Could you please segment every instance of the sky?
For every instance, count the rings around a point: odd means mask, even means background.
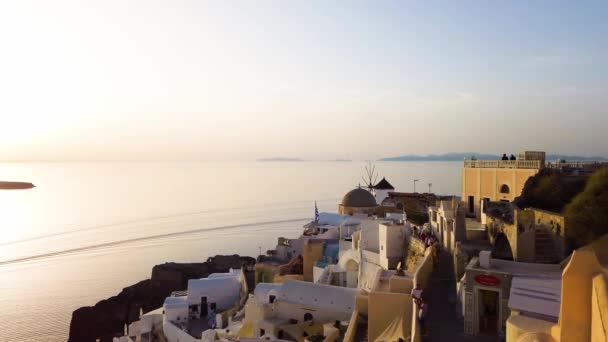
[[[568,154],[608,156],[608,1],[123,1],[0,1],[0,160],[250,160],[266,157],[366,160],[398,155],[454,152],[511,153],[526,149]]]

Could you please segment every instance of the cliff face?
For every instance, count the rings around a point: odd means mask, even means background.
[[[153,267],[151,279],[142,281],[123,289],[118,295],[101,301],[92,307],[82,307],[73,312],[70,326],[69,341],[80,342],[95,341],[98,337],[102,341],[112,341],[113,336],[121,336],[125,325],[139,319],[140,308],[144,313],[161,307],[166,297],[170,295],[172,291],[185,290],[189,279],[203,278],[212,273],[226,272],[231,268],[239,269],[244,265],[253,265],[256,259],[248,257],[241,257],[237,255],[223,256],[219,255],[208,259],[205,263],[193,263],[187,264],[167,263]],[[249,288],[253,290],[253,274],[246,274]]]

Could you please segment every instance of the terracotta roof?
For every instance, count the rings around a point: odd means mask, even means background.
[[[375,189],[382,190],[393,190],[395,189],[383,176],[382,180],[372,187]]]

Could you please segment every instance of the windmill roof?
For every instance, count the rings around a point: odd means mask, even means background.
[[[395,189],[383,176],[382,180],[372,187],[375,189],[382,190],[393,190]]]

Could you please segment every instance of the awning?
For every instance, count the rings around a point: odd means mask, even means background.
[[[508,305],[510,309],[520,311],[533,313],[557,319],[559,316],[561,297],[561,279],[553,277],[552,278],[530,277],[521,277],[515,276],[512,280]]]

